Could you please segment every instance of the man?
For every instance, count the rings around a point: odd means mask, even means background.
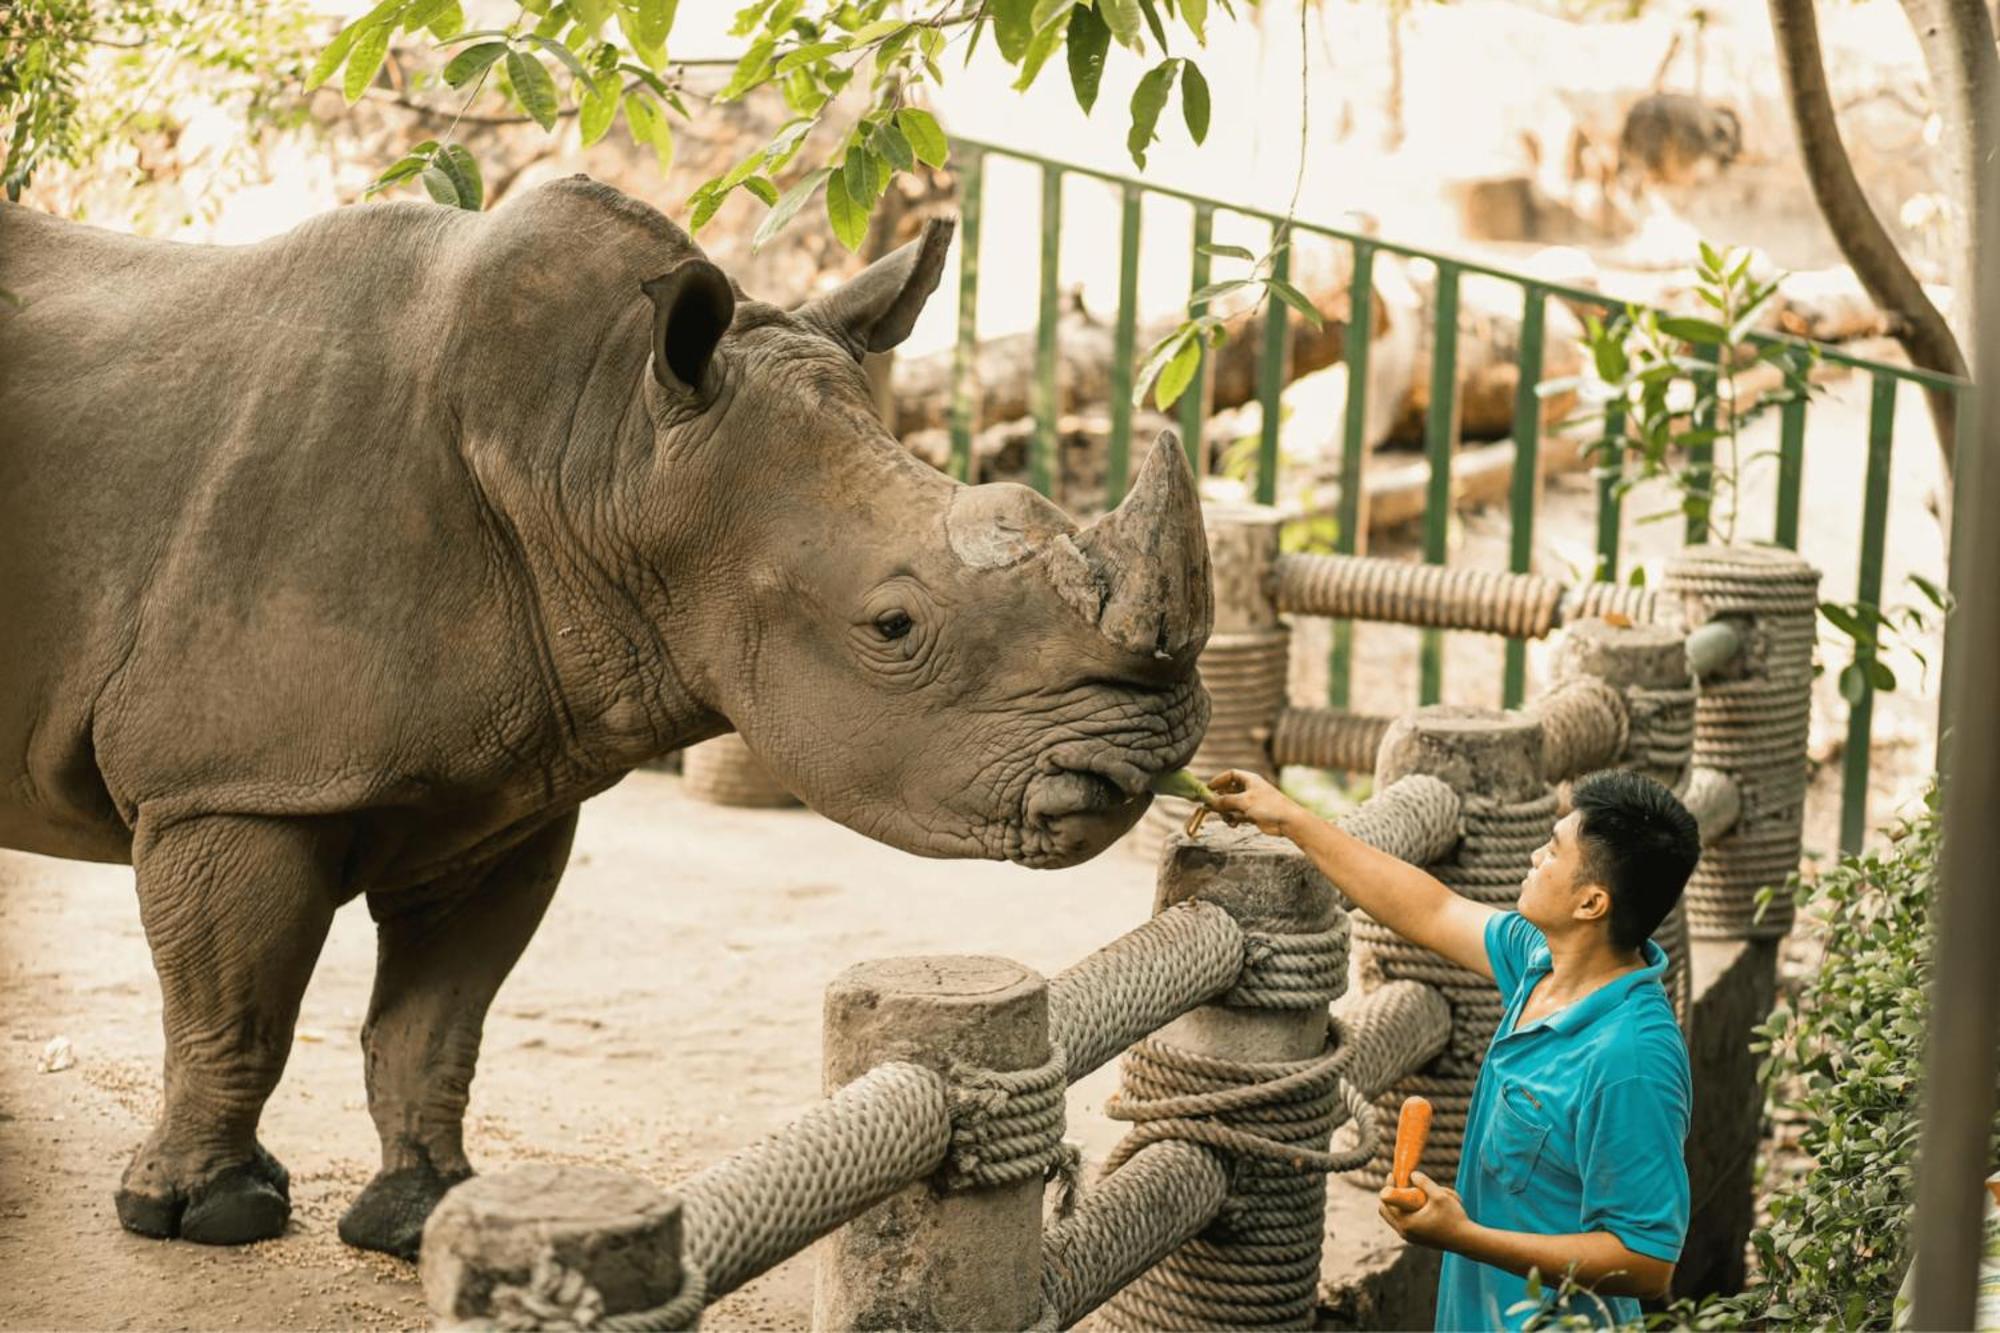
[[[1677,901],[1700,853],[1697,823],[1667,788],[1630,771],[1599,773],[1574,785],[1573,807],[1534,854],[1514,912],[1502,911],[1462,898],[1430,875],[1362,843],[1312,815],[1254,774],[1230,771],[1211,781],[1222,817],[1294,841],[1352,901],[1390,930],[1496,982],[1507,999],[1505,1014],[1483,1061],[1469,1111],[1455,1191],[1416,1172],[1425,1204],[1408,1212],[1385,1201],[1381,1215],[1403,1237],[1444,1250],[1436,1324],[1440,1330],[1517,1328],[1544,1303],[1529,1301],[1526,1274],[1537,1273],[1553,1301],[1566,1278],[1593,1293],[1571,1295],[1564,1312],[1621,1324],[1640,1318],[1637,1298],[1665,1296],[1686,1234],[1690,1197],[1683,1148],[1690,1117],[1691,1085],[1685,1046],[1664,987],[1665,954],[1649,937]]]

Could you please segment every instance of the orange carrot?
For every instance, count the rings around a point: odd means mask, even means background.
[[[1384,1192],[1384,1198],[1398,1207],[1413,1211],[1423,1206],[1427,1197],[1421,1189],[1412,1185],[1411,1178],[1421,1158],[1433,1118],[1433,1107],[1425,1097],[1412,1095],[1402,1105],[1392,1161],[1392,1186]]]

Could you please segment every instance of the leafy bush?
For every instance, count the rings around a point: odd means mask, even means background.
[[[1919,812],[1892,829],[1887,847],[1843,859],[1812,882],[1793,884],[1801,909],[1816,919],[1823,948],[1820,965],[1758,1030],[1756,1049],[1765,1055],[1759,1072],[1771,1096],[1803,1113],[1806,1125],[1799,1147],[1812,1161],[1802,1172],[1774,1166],[1764,1180],[1771,1222],[1751,1235],[1757,1258],[1743,1294],[1676,1305],[1667,1322],[1701,1329],[1778,1325],[1885,1329],[1905,1270],[1920,1123],[1920,1066],[1927,1025],[1932,963],[1931,915],[1936,885],[1940,830],[1934,789]]]

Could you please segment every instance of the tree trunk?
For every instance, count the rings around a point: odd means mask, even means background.
[[[1947,171],[1950,281],[1954,296],[1950,322],[1962,348],[1979,346],[1976,328],[1976,171],[1993,132],[1982,124],[1978,109],[1996,74],[1995,33],[1983,0],[1902,0],[1903,8],[1919,40],[1931,82],[1932,101],[1941,119]]]
[[[1966,378],[1966,361],[1951,329],[1897,249],[1864,195],[1841,140],[1825,76],[1813,0],[1768,0],[1780,67],[1807,176],[1817,204],[1837,244],[1873,300],[1891,317],[1893,332],[1917,367]],[[1954,445],[1954,400],[1947,390],[1926,393],[1946,473],[1952,469]]]

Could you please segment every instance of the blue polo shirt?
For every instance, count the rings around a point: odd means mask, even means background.
[[[1516,1031],[1519,1016],[1535,984],[1552,969],[1544,934],[1516,912],[1503,912],[1488,921],[1484,943],[1507,1008],[1474,1086],[1456,1184],[1470,1218],[1489,1228],[1553,1235],[1609,1231],[1634,1253],[1676,1263],[1686,1234],[1691,1201],[1683,1148],[1690,1124],[1691,1081],[1685,1044],[1662,981],[1667,957],[1651,940],[1642,947],[1645,966]],[[1443,1256],[1436,1324],[1439,1330],[1518,1329],[1533,1311],[1509,1312],[1527,1298],[1526,1278],[1453,1254]],[[1598,1323],[1635,1321],[1642,1315],[1637,1300],[1627,1297],[1577,1297],[1569,1309]],[[1552,1298],[1562,1275],[1544,1274],[1544,1292]]]

